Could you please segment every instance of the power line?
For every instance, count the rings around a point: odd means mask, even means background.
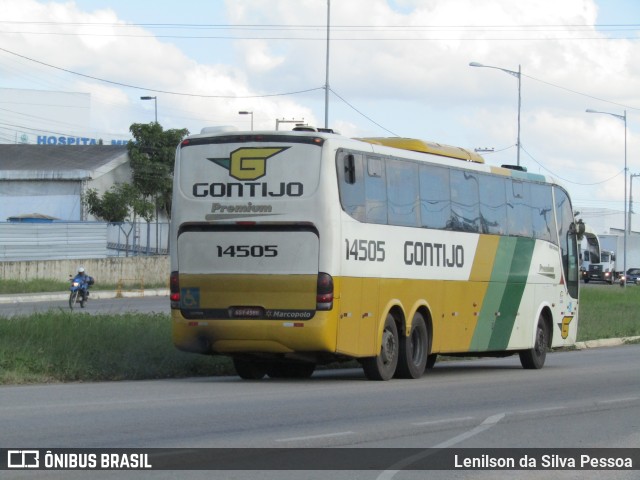
[[[216,29],[220,28],[229,29],[260,29],[264,28],[285,29],[315,28],[326,29],[326,24],[299,24],[295,25],[287,24],[209,24],[187,23],[135,23],[101,22],[76,22],[42,21],[0,20],[0,24],[31,25],[43,25],[94,26],[162,28],[207,28]],[[359,28],[374,29],[441,29],[445,28],[502,29],[514,30],[525,29],[555,28],[560,29],[583,28],[593,29],[618,28],[636,29],[640,28],[640,24],[564,24],[557,24],[462,24],[424,25],[376,25],[354,24],[342,24],[333,25],[331,29],[355,29]]]
[[[553,36],[535,37],[531,36],[525,37],[488,37],[484,36],[464,37],[457,36],[421,37],[403,35],[392,37],[355,37],[349,36],[345,37],[333,36],[332,41],[441,41],[561,41],[584,41],[595,40],[599,41],[624,40],[638,40],[637,35],[627,36],[605,37],[601,35],[591,36]],[[0,31],[3,34],[36,35],[68,36],[136,38],[198,39],[219,40],[260,40],[289,41],[293,40],[302,41],[325,41],[326,37],[320,36],[248,36],[226,35],[177,35],[155,34],[134,34],[112,33],[107,34],[82,32],[38,32],[16,31]],[[415,33],[420,31],[404,30],[400,33]],[[541,31],[535,33],[545,33]],[[354,32],[350,29],[349,33]],[[595,30],[594,34],[599,33]]]
[[[532,160],[539,166],[543,169],[548,172],[553,176],[560,179],[565,182],[571,184],[581,186],[591,186],[598,185],[609,182],[617,177],[623,173],[624,169],[620,171],[613,176],[607,179],[598,182],[588,183],[584,183],[576,182],[572,180],[562,177],[549,169],[537,160],[521,145],[521,148],[529,157]]]
[[[84,74],[59,67],[13,52],[0,47],[0,50],[10,54],[47,67],[52,68],[72,74],[99,81],[124,87],[137,89],[152,92],[193,97],[208,98],[264,98],[269,97],[290,95],[310,92],[324,89],[326,87],[318,87],[310,89],[292,92],[273,94],[269,94],[246,96],[201,95],[182,92],[173,92],[137,86],[127,84]],[[398,136],[369,117],[355,107],[333,90],[331,88],[330,91],[351,108],[365,118],[379,127],[395,136]]]
[[[196,94],[184,92],[176,92],[156,89],[127,84],[94,76],[84,74],[53,65],[19,54],[0,47],[0,51],[10,54],[41,65],[75,75],[110,84],[150,92],[181,96],[204,98],[244,99],[257,98],[263,98],[281,96],[285,96],[297,94],[306,93],[323,89],[325,87],[318,87],[304,90],[289,92],[268,94],[241,96],[219,95],[214,95]]]
[[[386,131],[392,135],[398,137],[399,135],[389,130],[378,123],[363,113],[351,104],[336,92],[333,89],[329,88],[330,91],[337,97],[347,105],[359,114],[377,126]]]
[[[594,96],[554,84],[522,73],[520,74],[530,79],[553,87],[567,91],[571,93],[589,98],[600,101],[632,110],[640,110],[640,108],[630,106],[607,100]]]

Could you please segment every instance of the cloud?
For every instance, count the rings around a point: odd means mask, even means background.
[[[585,183],[594,182],[611,173],[605,166],[620,164],[623,128],[615,118],[585,114],[586,107],[619,113],[629,109],[628,149],[631,172],[640,168],[636,153],[639,147],[634,106],[640,86],[640,43],[635,32],[622,33],[627,39],[611,39],[621,33],[599,28],[597,0],[495,0],[487,3],[474,0],[354,0],[331,3],[330,88],[347,102],[332,94],[329,108],[331,125],[349,136],[378,136],[393,133],[465,147],[493,147],[507,150],[486,156],[491,163],[515,163],[517,96],[517,78],[495,69],[468,67],[472,60],[514,71],[522,67],[521,143],[533,158],[523,154],[523,163],[535,172],[548,169],[560,177]],[[150,103],[138,100],[141,95],[158,95],[158,118],[165,128],[189,128],[193,133],[210,124],[229,124],[248,127],[250,118],[236,114],[241,110],[253,111],[255,129],[275,128],[275,118],[304,118],[307,123],[321,124],[324,114],[327,3],[316,0],[229,0],[224,3],[226,21],[239,27],[224,32],[237,40],[195,39],[189,42],[156,36],[151,28],[125,22],[114,8],[86,11],[73,2],[40,2],[33,0],[3,0],[3,19],[55,23],[4,26],[8,29],[40,33],[0,33],[3,48],[52,65],[144,89],[126,88],[73,75],[0,52],[0,73],[4,86],[92,92],[93,130],[127,132],[131,123],[151,120]],[[596,191],[613,199],[622,199],[620,181],[613,180]],[[592,199],[594,188],[567,183],[578,198]],[[150,90],[236,97],[223,99],[155,93]],[[156,10],[158,22],[172,23],[171,6]],[[307,94],[271,97],[267,94],[317,89]],[[206,21],[194,14],[193,25]],[[207,35],[194,28],[191,35]]]

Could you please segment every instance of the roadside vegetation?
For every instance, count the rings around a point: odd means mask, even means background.
[[[222,375],[235,373],[227,357],[211,357],[181,352],[174,348],[171,339],[171,320],[167,314],[91,315],[82,312],[60,309],[22,317],[0,318],[0,384],[13,384],[86,381],[130,380]],[[622,337],[640,336],[640,287],[630,286],[625,290],[617,287],[590,286],[581,290],[578,341]],[[41,285],[44,290],[54,291],[66,288],[64,281],[61,288],[51,288],[49,284]]]
[[[613,338],[640,336],[640,286],[630,285],[623,289],[616,285],[590,285],[581,289],[580,293],[578,341]]]
[[[50,292],[65,292],[69,290],[70,282],[64,280],[42,279],[35,279],[27,281],[7,280],[2,279],[0,282],[0,295],[5,294],[21,294]],[[112,284],[103,284],[98,282],[91,287],[92,290],[117,290],[120,285]],[[167,288],[169,284],[165,283],[160,283],[144,284],[143,288]],[[140,282],[134,283],[131,282],[122,284],[122,288],[141,288]]]
[[[233,371],[230,361],[222,357],[209,357],[181,352],[174,348],[171,339],[171,325],[169,315],[163,314],[93,315],[63,309],[58,309],[23,317],[0,318],[0,384],[120,380],[133,380],[218,375]]]

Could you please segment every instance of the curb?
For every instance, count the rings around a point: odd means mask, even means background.
[[[4,295],[0,295],[0,304],[11,304],[35,302],[48,301],[63,301],[69,298],[69,292],[52,292],[50,293],[16,294]],[[132,298],[150,296],[169,296],[169,289],[163,288],[157,289],[132,290],[116,291],[91,291],[90,295],[90,299]]]
[[[620,346],[626,344],[626,343],[640,340],[640,336],[634,336],[630,337],[615,338],[596,340],[592,340],[581,342],[575,342],[575,348],[579,350],[591,348],[609,347]]]

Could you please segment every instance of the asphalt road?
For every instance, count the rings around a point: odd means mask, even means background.
[[[545,368],[538,371],[522,370],[517,357],[442,362],[420,380],[367,381],[360,370],[320,370],[307,380],[272,380],[249,382],[233,377],[127,382],[0,387],[0,418],[2,445],[8,448],[106,448],[110,447],[155,448],[282,447],[399,448],[580,448],[627,447],[640,448],[640,376],[638,372],[639,345],[550,353]],[[448,478],[604,478],[639,479],[640,471],[585,472],[581,471],[517,471],[503,472],[471,471],[399,471],[394,463],[381,471],[237,472],[138,472],[135,478],[362,478],[373,479]],[[11,478],[89,478],[131,478],[122,472],[12,472]]]
[[[152,290],[146,291],[144,295],[140,293],[127,293],[123,298],[116,298],[116,292],[92,291],[84,309],[78,303],[72,311],[90,314],[121,314],[130,312],[151,313],[170,313],[168,292]],[[52,309],[69,311],[68,294],[62,293],[58,294],[40,294],[13,296],[7,295],[0,296],[0,318],[27,315],[37,312],[44,312]]]

